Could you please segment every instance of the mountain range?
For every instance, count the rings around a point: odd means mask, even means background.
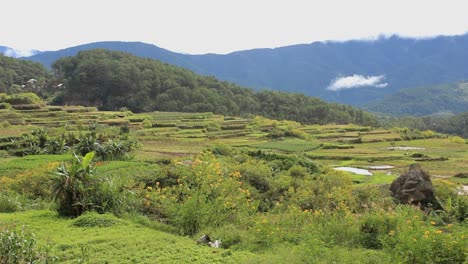
[[[383,37],[373,40],[356,40],[339,42],[329,41],[289,46],[271,49],[257,49],[235,52],[223,55],[215,54],[192,55],[177,53],[149,44],[138,42],[126,42],[112,41],[92,43],[55,51],[41,52],[23,59],[39,62],[48,67],[57,59],[67,56],[72,56],[83,50],[99,48],[127,52],[140,57],[150,58],[186,68],[203,75],[212,75],[220,79],[233,82],[241,85],[258,89],[271,89],[292,92],[296,92],[319,97],[326,100],[354,105],[362,106],[396,92],[404,88],[420,87],[455,82],[468,79],[468,34],[454,36],[444,36],[422,39],[405,38],[397,36]]]
[[[452,83],[404,89],[398,91],[390,95],[386,95],[382,99],[376,100],[367,104],[364,109],[374,112],[389,114],[395,116],[406,116],[410,115],[417,116],[428,116],[426,115],[443,116],[457,114],[468,111],[468,82],[457,82]]]

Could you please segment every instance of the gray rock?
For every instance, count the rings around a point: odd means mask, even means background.
[[[411,164],[407,172],[402,174],[391,183],[390,190],[397,203],[418,205],[422,209],[432,208],[433,209],[439,210],[443,209],[439,202],[437,201],[429,174],[421,168],[420,164]]]

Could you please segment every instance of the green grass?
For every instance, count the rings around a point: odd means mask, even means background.
[[[242,263],[248,260],[254,260],[256,256],[250,252],[213,249],[203,245],[197,245],[193,239],[188,237],[182,237],[159,231],[131,221],[122,219],[109,227],[78,227],[74,225],[75,220],[58,217],[55,212],[47,211],[29,211],[20,213],[0,214],[0,224],[14,224],[18,226],[24,225],[35,234],[40,243],[44,244],[48,241],[54,244],[52,254],[58,256],[61,263],[77,263],[78,259],[83,258],[83,247],[89,254],[89,263]]]
[[[454,143],[447,139],[429,139],[406,141],[396,141],[400,135],[391,130],[375,129],[353,125],[301,126],[295,128],[310,135],[310,139],[288,138],[281,140],[267,139],[268,130],[263,131],[254,123],[252,118],[227,118],[209,113],[167,113],[157,112],[131,115],[125,112],[97,112],[79,108],[69,108],[70,113],[62,111],[33,111],[15,112],[9,117],[28,122],[49,123],[72,120],[66,127],[47,129],[50,135],[59,135],[65,132],[81,133],[91,119],[99,120],[98,132],[119,133],[119,128],[105,125],[132,122],[130,135],[138,139],[143,147],[134,153],[134,160],[127,161],[99,162],[96,167],[99,176],[128,182],[137,194],[146,180],[155,182],[171,173],[157,161],[182,157],[186,159],[201,152],[213,144],[226,145],[235,149],[264,150],[271,152],[292,154],[303,154],[315,163],[327,166],[365,167],[371,165],[391,165],[396,167],[388,171],[373,171],[374,176],[364,176],[347,173],[356,184],[349,189],[389,184],[415,160],[411,155],[415,153],[421,153],[433,158],[446,157],[445,161],[422,162],[423,169],[428,170],[430,174],[447,178],[456,174],[468,172],[468,145]],[[0,213],[0,225],[7,224],[26,225],[34,233],[42,246],[50,240],[54,245],[52,253],[60,257],[60,263],[77,263],[87,251],[90,263],[321,263],[391,263],[386,252],[332,243],[326,246],[311,244],[304,245],[305,241],[298,242],[294,238],[269,246],[258,246],[263,242],[252,226],[261,223],[252,222],[235,228],[245,228],[234,232],[247,232],[242,242],[251,246],[226,249],[215,249],[195,244],[195,238],[174,235],[176,227],[149,220],[142,216],[129,216],[117,219],[113,216],[87,216],[79,221],[60,217],[53,211],[26,211],[8,214]],[[8,156],[8,152],[2,151],[0,161],[0,178],[5,176],[12,178],[51,172],[56,168],[57,162],[71,160],[71,154],[30,156],[20,158]],[[17,136],[30,131],[37,126],[25,125],[13,125],[0,129],[0,137]],[[246,163],[238,166],[250,166],[248,173],[258,173],[267,179],[272,169],[265,164]],[[348,144],[350,148],[320,148],[321,144],[344,146],[338,140],[354,139],[360,136],[364,142],[360,144]],[[175,127],[156,127],[144,129],[141,122],[148,117],[152,122],[175,123]],[[286,173],[279,173],[269,180],[276,185],[288,184]],[[388,150],[393,143],[397,146],[421,147],[425,150]],[[230,124],[243,125],[231,130],[215,129]],[[468,185],[467,179],[451,177],[451,181]],[[211,124],[211,130],[192,127]],[[286,129],[286,122],[278,121],[276,126]],[[279,213],[270,215],[272,220],[283,217]],[[223,170],[233,169],[227,164],[221,164]],[[244,153],[233,159],[248,159]],[[261,219],[262,213],[257,213],[253,218]],[[269,124],[268,128],[274,128],[273,124]],[[273,191],[267,195],[277,195]],[[304,252],[310,253],[309,259]],[[31,181],[26,181],[28,187]]]
[[[62,155],[32,155],[24,157],[6,158],[0,159],[0,178],[3,176],[9,177],[13,177],[18,174],[27,170],[34,170],[34,169],[45,165],[52,162],[58,162],[71,160],[71,154],[64,154]]]
[[[285,139],[287,140],[270,141],[259,143],[254,143],[247,146],[258,149],[265,149],[276,150],[286,152],[303,152],[312,150],[318,148],[319,144],[315,141],[309,141],[298,139]]]
[[[388,175],[388,174],[381,172],[371,172],[374,174],[371,176],[359,175],[347,172],[343,172],[349,175],[353,180],[353,182],[357,183],[357,186],[364,185],[374,185],[391,184],[391,183],[397,176],[398,175],[392,174]]]

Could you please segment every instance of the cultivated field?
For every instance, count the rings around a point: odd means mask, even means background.
[[[40,248],[63,263],[207,263],[335,263],[393,263],[396,255],[401,263],[461,263],[466,260],[466,213],[454,207],[466,206],[449,190],[459,190],[463,184],[468,186],[468,144],[461,138],[425,131],[409,131],[405,129],[386,129],[346,125],[302,125],[296,122],[271,120],[260,117],[231,117],[205,113],[158,112],[137,114],[126,111],[102,112],[90,107],[64,106],[49,106],[32,109],[0,110],[0,231],[25,228],[35,234]],[[108,201],[98,209],[108,214],[85,214],[75,219],[59,216],[50,183],[61,163],[72,161],[71,149],[64,145],[75,140],[78,147],[91,131],[97,137],[116,143],[118,135],[138,141],[139,147],[124,158],[99,159],[94,167],[99,179],[106,184],[113,205]],[[388,184],[413,163],[419,163],[432,175],[441,199],[447,210],[446,215],[425,214],[417,209],[393,204],[388,194]],[[195,244],[195,239],[206,232],[223,241],[222,249]],[[333,171],[335,167],[367,169],[372,176]],[[191,204],[194,195],[206,195],[202,203]],[[450,250],[450,257],[444,256],[436,248]],[[52,139],[59,141],[58,147],[51,146]],[[422,240],[419,247],[414,246],[416,240]],[[211,215],[208,220],[197,214]],[[40,146],[41,138],[48,143]],[[60,154],[49,154],[59,149]],[[122,198],[125,192],[130,198]]]

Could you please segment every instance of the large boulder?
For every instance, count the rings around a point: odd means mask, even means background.
[[[438,210],[442,210],[442,207],[435,197],[434,190],[430,179],[430,175],[427,172],[423,170],[419,164],[413,164],[409,166],[409,170],[401,175],[392,182],[390,189],[392,195],[398,203],[405,204],[410,204],[419,206],[422,209],[426,209],[430,208]]]

